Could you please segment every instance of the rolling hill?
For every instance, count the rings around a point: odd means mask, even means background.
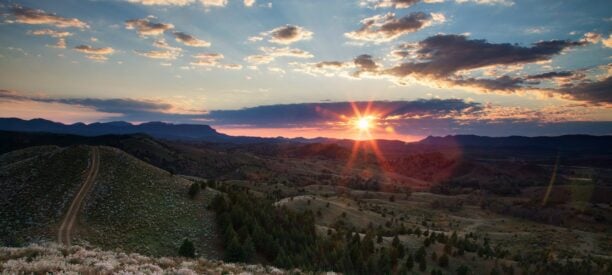
[[[211,191],[204,191],[192,200],[187,194],[192,182],[146,163],[118,149],[104,146],[95,147],[82,145],[62,148],[53,146],[33,147],[4,154],[0,158],[0,186],[2,190],[0,234],[2,245],[19,245],[34,241],[55,241],[59,224],[84,180],[94,147],[99,153],[99,165],[92,189],[86,196],[73,230],[73,243],[89,243],[103,248],[118,249],[150,255],[176,255],[183,238],[188,238],[194,242],[198,251],[203,251],[208,258],[217,258],[216,232],[211,215],[205,208],[212,195]]]

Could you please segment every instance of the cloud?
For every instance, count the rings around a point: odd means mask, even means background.
[[[251,55],[246,57],[245,60],[250,63],[255,64],[266,64],[270,63],[279,57],[305,58],[311,58],[314,56],[309,52],[297,48],[283,47],[279,48],[277,47],[260,47],[259,49],[263,54]]]
[[[67,46],[65,38],[59,38],[56,44],[51,45],[47,45],[47,46],[61,49],[65,49]]]
[[[136,54],[149,58],[154,59],[173,60],[177,58],[180,54],[179,52],[170,50],[152,50],[148,51],[135,51]]]
[[[178,47],[174,47],[170,45],[163,38],[154,41],[152,45],[157,48],[162,50],[137,51],[133,51],[138,55],[153,59],[174,60],[180,56],[182,52],[182,48]]]
[[[163,102],[151,100],[141,100],[125,98],[121,99],[78,98],[55,98],[39,96],[32,96],[10,90],[0,90],[0,100],[25,101],[32,101],[50,103],[58,103],[83,106],[93,108],[98,111],[109,113],[147,112],[164,112],[169,110],[173,107],[171,104]]]
[[[509,6],[513,6],[514,4],[514,2],[510,0],[455,0],[456,2],[460,4],[465,3],[470,3],[484,5],[496,5]]]
[[[574,72],[568,71],[552,71],[554,72],[549,72],[533,75],[528,76],[527,79],[547,79],[563,77],[569,77],[574,75]]]
[[[272,56],[266,55],[250,55],[245,58],[245,62],[246,61],[249,63],[258,65],[262,64],[266,64],[270,63],[276,59]]]
[[[226,0],[200,0],[201,3],[206,7],[212,6],[215,7],[223,7],[227,5],[228,1]]]
[[[612,48],[612,34],[608,35],[608,38],[602,40],[602,42],[605,47]]]
[[[242,69],[242,65],[238,64],[227,64],[221,63],[221,60],[224,59],[224,55],[219,53],[202,53],[192,56],[195,60],[190,63],[190,65],[195,66],[209,68],[217,68],[231,70],[238,70]]]
[[[48,36],[56,38],[63,38],[74,35],[73,34],[73,33],[65,31],[60,31],[49,29],[42,29],[38,30],[34,30],[28,31],[28,34],[38,36]]]
[[[440,100],[435,99],[431,100],[395,101],[349,102],[303,103],[270,105],[247,108],[236,110],[212,110],[205,116],[214,124],[225,125],[229,124],[258,126],[259,127],[302,127],[327,125],[337,123],[348,123],[347,118],[355,115],[354,108],[361,110],[369,108],[375,112],[378,120],[395,120],[413,117],[425,117],[442,118],[458,112],[474,112],[483,107],[478,103],[469,103],[458,99]]]
[[[256,0],[244,0],[243,2],[246,7],[251,7],[255,4]]]
[[[353,61],[354,64],[357,69],[352,75],[358,77],[362,74],[368,72],[375,72],[378,70],[379,66],[373,59],[374,58],[370,55],[364,54],[356,57]]]
[[[194,0],[127,0],[128,2],[141,4],[146,5],[170,5],[183,6],[188,5],[194,2]]]
[[[355,109],[368,112],[374,119],[372,132],[376,138],[389,129],[398,134],[394,137],[460,134],[474,134],[498,136],[517,135],[558,135],[571,133],[600,134],[609,134],[612,130],[612,122],[588,120],[589,110],[577,105],[539,107],[535,109],[521,107],[505,106],[454,99],[424,99],[395,101],[303,103],[268,105],[231,110],[194,111],[184,112],[175,104],[158,100],[119,98],[102,99],[98,98],[52,98],[41,96],[32,96],[8,90],[0,90],[0,116],[8,117],[35,118],[41,117],[68,122],[109,120],[146,121],[165,121],[179,123],[196,123],[205,121],[215,127],[230,128],[258,129],[257,135],[264,135],[267,129],[298,129],[311,128],[315,134],[342,138],[346,138],[354,126]],[[330,66],[338,66],[329,62]]]
[[[345,36],[350,39],[364,41],[379,43],[393,40],[405,34],[412,33],[436,23],[441,23],[445,21],[444,15],[436,13],[427,14],[422,12],[414,12],[399,18],[396,17],[395,14],[391,12],[383,15],[377,15],[364,19],[360,21],[362,25],[358,30],[351,32],[345,33]]]
[[[300,26],[288,25],[278,27],[269,31],[260,33],[260,36],[254,36],[249,38],[249,41],[253,42],[263,40],[266,36],[269,42],[273,43],[286,45],[305,40],[310,40],[314,33]]]
[[[530,75],[516,72],[500,76],[499,71],[507,73],[514,72],[503,68],[512,68],[530,63],[547,62],[570,48],[582,46],[597,42],[592,39],[583,39],[578,41],[560,40],[540,41],[528,46],[505,43],[490,43],[485,40],[471,39],[464,35],[435,35],[416,43],[403,43],[390,52],[391,59],[400,62],[389,67],[385,67],[376,62],[375,58],[368,54],[357,56],[353,61],[355,70],[348,75],[354,77],[387,78],[400,85],[414,82],[439,88],[460,88],[484,92],[531,94],[541,97],[553,97],[596,105],[612,106],[609,67],[586,70],[544,72]],[[295,65],[296,70],[311,74],[336,75],[344,76],[349,67],[336,70],[322,70],[312,65]],[[338,66],[347,62],[338,61]],[[595,73],[599,69],[600,74]]]
[[[158,36],[163,34],[167,30],[173,29],[175,25],[164,23],[152,23],[149,19],[145,18],[146,19],[134,19],[125,21],[125,25],[126,29],[135,29],[141,37],[152,36]]]
[[[313,56],[311,53],[300,49],[285,47],[280,48],[274,47],[261,47],[260,50],[261,51],[266,54],[270,56],[277,57],[284,57],[305,58],[312,58]]]
[[[51,37],[58,38],[56,44],[50,45],[46,45],[49,47],[64,49],[66,48],[66,37],[74,35],[73,34],[73,33],[65,31],[59,31],[48,29],[41,29],[39,30],[34,30],[28,31],[28,34],[38,36],[47,36]]]
[[[397,9],[406,8],[410,7],[419,2],[421,1],[419,0],[366,0],[360,2],[360,5],[365,6],[369,6],[375,8],[395,8]]]
[[[68,18],[62,17],[52,13],[48,13],[42,10],[38,9],[33,9],[15,5],[10,10],[13,17],[9,22],[15,22],[24,24],[37,25],[51,25],[60,28],[66,28],[71,27],[78,28],[82,29],[89,28],[89,25],[82,21],[76,18]]]
[[[334,76],[343,76],[348,77],[349,75],[348,70],[355,68],[354,62],[330,61],[320,61],[322,62],[310,63],[303,63],[293,62],[288,64],[294,67],[294,71],[301,72],[314,76],[321,75],[329,77]]]
[[[190,63],[190,64],[194,66],[215,67],[218,65],[220,60],[224,58],[224,55],[217,53],[203,53],[192,56],[197,60]]]
[[[87,45],[79,45],[74,48],[75,50],[80,52],[85,53],[87,58],[98,61],[104,61],[108,59],[107,55],[110,55],[114,53],[114,49],[110,47],[105,47],[97,48]]]
[[[415,60],[411,60],[387,70],[386,73],[400,77],[415,75],[424,75],[440,77],[449,76],[463,70],[469,70],[498,65],[510,65],[530,63],[549,60],[563,51],[572,47],[585,45],[587,42],[562,40],[541,41],[534,43],[530,48],[509,43],[497,44],[490,43],[485,40],[469,39],[464,35],[434,35],[416,44],[409,54],[414,56]]]
[[[608,105],[612,105],[612,76],[609,76],[601,80],[589,81],[582,81],[578,83],[572,85],[568,85],[556,90],[559,92],[567,95],[574,99],[582,100],[590,102],[597,104],[607,103]]]
[[[183,32],[175,32],[173,33],[176,39],[176,41],[180,42],[188,46],[197,47],[208,47],[212,44],[211,43],[203,40],[198,39],[190,35]]]

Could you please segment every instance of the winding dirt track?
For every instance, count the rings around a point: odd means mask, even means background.
[[[94,186],[94,182],[99,170],[99,154],[98,147],[92,147],[90,164],[87,172],[87,176],[80,189],[71,204],[62,221],[58,234],[58,242],[65,245],[71,245],[71,235],[77,217],[83,204],[84,199]]]

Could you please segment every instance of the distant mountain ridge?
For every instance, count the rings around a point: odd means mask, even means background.
[[[173,139],[198,140],[205,140],[213,142],[227,141],[231,136],[219,133],[208,125],[190,124],[173,124],[161,122],[149,122],[135,125],[124,121],[118,121],[102,123],[98,122],[89,124],[80,123],[70,124],[64,124],[43,119],[24,120],[16,118],[0,118],[0,130],[28,132],[46,132],[87,136],[95,136],[111,134],[129,134],[144,133],[158,138]]]
[[[554,136],[554,137],[545,136],[531,137],[519,136],[497,137],[491,137],[471,135],[448,135],[450,136],[440,137],[429,136],[417,143],[424,145],[434,146],[461,147],[498,148],[513,148],[552,149],[564,151],[583,150],[605,152],[612,152],[612,136],[573,135]]]
[[[91,137],[105,135],[120,135],[145,134],[155,138],[171,140],[212,143],[248,144],[261,143],[265,144],[288,143],[312,143],[335,144],[351,149],[356,140],[319,137],[320,138],[288,138],[280,137],[272,138],[241,136],[232,136],[220,133],[210,126],[202,124],[176,124],[161,122],[148,122],[140,124],[133,124],[123,121],[106,122],[65,124],[42,119],[25,120],[16,118],[0,118],[0,131],[25,132],[36,132],[62,134],[68,134]],[[422,150],[428,147],[449,147],[508,148],[527,148],[551,150],[582,150],[612,153],[612,136],[572,135],[549,137],[527,137],[523,136],[491,137],[472,135],[449,135],[443,137],[429,136],[421,141],[409,143],[397,140],[377,140],[378,148],[383,151],[401,154],[416,150]]]

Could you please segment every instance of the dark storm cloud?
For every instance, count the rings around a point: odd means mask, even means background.
[[[336,102],[289,104],[261,106],[236,110],[221,110],[211,111],[206,117],[214,122],[213,124],[244,124],[262,126],[286,127],[322,124],[328,122],[337,122],[341,120],[341,116],[355,116],[353,106],[362,112],[369,108],[377,113],[381,118],[423,116],[438,117],[446,116],[452,113],[473,112],[482,108],[480,103],[469,103],[459,99],[431,99],[429,100],[399,101],[384,101],[362,102]]]
[[[503,77],[488,79],[478,79],[474,78],[460,79],[452,80],[453,85],[475,87],[480,88],[487,91],[514,91],[519,90],[524,88],[521,84],[525,84],[525,80],[521,78],[517,78],[506,76],[501,76]]]
[[[569,85],[565,87],[558,89],[557,91],[564,94],[576,99],[591,102],[596,104],[605,103],[612,104],[612,77],[607,77],[603,80],[587,81],[583,81],[579,83],[573,85]]]
[[[526,78],[530,79],[547,79],[563,77],[569,77],[574,75],[574,72],[568,71],[555,71],[551,72],[543,73],[541,74],[531,75]]]
[[[530,63],[549,60],[555,55],[559,54],[564,50],[572,47],[584,45],[588,42],[559,40],[537,42],[530,47],[526,47],[508,43],[497,44],[487,42],[486,40],[470,39],[463,35],[436,35],[419,42],[413,53],[420,62],[405,62],[386,71],[389,74],[401,77],[411,75],[426,75],[438,77],[444,77],[452,75],[459,71],[475,69],[497,65],[509,65]]]

